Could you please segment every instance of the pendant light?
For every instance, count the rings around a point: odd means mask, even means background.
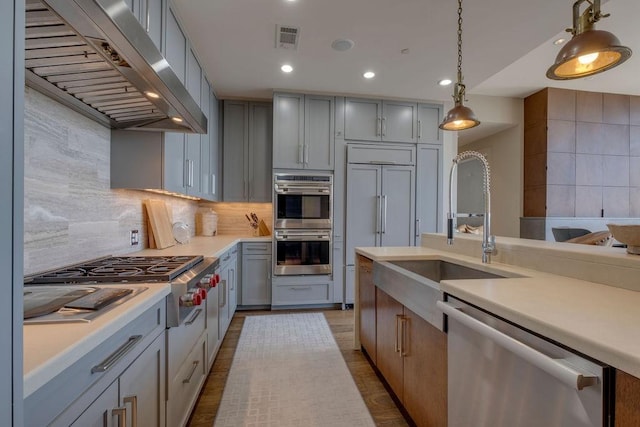
[[[454,92],[453,97],[455,105],[447,114],[442,122],[439,126],[440,129],[450,131],[457,131],[472,128],[478,126],[480,122],[471,109],[463,105],[465,94],[465,85],[461,82],[463,81],[462,70],[462,0],[458,0],[458,22],[457,41],[458,53],[457,76],[457,81],[454,87]]]
[[[559,52],[553,65],[548,69],[546,76],[551,79],[558,80],[574,79],[588,76],[602,72],[621,64],[631,56],[632,52],[630,48],[622,46],[618,38],[610,32],[595,29],[595,23],[609,14],[603,15],[600,10],[600,0],[577,0],[573,6],[573,27],[566,30],[574,36]],[[590,4],[581,15],[580,6],[586,2]]]

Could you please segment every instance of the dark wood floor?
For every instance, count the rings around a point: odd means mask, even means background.
[[[325,316],[352,376],[377,426],[407,426],[406,422],[398,409],[362,352],[353,349],[353,342],[354,322],[352,310],[322,310]],[[194,427],[211,427],[213,424],[233,358],[245,317],[249,315],[259,315],[284,313],[281,311],[240,311],[235,314],[194,410],[187,426]]]

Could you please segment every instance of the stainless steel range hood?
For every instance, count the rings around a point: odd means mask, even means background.
[[[27,84],[81,113],[109,127],[120,129],[161,130],[198,133],[207,133],[207,119],[170,66],[126,4],[121,0],[26,0],[25,64]],[[150,98],[149,93],[160,95],[157,99]]]

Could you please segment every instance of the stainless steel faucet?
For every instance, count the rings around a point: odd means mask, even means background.
[[[453,212],[452,206],[453,202],[453,194],[452,190],[453,182],[453,175],[459,162],[462,160],[470,158],[476,158],[482,163],[484,175],[483,177],[484,203],[484,214],[467,214],[470,216],[483,216],[484,223],[483,228],[482,263],[490,263],[490,255],[497,253],[495,242],[495,237],[490,234],[490,168],[487,160],[481,153],[474,151],[465,151],[457,155],[453,160],[453,164],[450,171],[449,182],[449,209],[447,221],[447,244],[453,245],[453,235],[454,233],[453,220],[458,214]]]

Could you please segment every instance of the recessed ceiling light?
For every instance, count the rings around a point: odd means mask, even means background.
[[[363,74],[363,75],[364,78],[369,79],[373,79],[371,78],[375,77],[375,73],[371,71],[368,71]]]
[[[563,44],[566,40],[565,38],[559,38],[553,41],[554,46],[555,45],[559,45]]]
[[[451,84],[452,82],[452,80],[450,79],[443,79],[437,82],[441,86],[447,86]]]
[[[174,116],[170,118],[176,123],[182,123],[183,121],[182,117]]]
[[[160,98],[159,94],[156,93],[151,91],[144,91],[145,95],[150,98],[156,99]]]
[[[288,64],[285,64],[281,66],[281,70],[286,73],[291,73],[293,71],[293,67],[292,66]]]
[[[346,39],[337,39],[332,42],[331,46],[334,50],[339,51],[346,51],[350,49],[354,46],[354,42],[352,40]]]

